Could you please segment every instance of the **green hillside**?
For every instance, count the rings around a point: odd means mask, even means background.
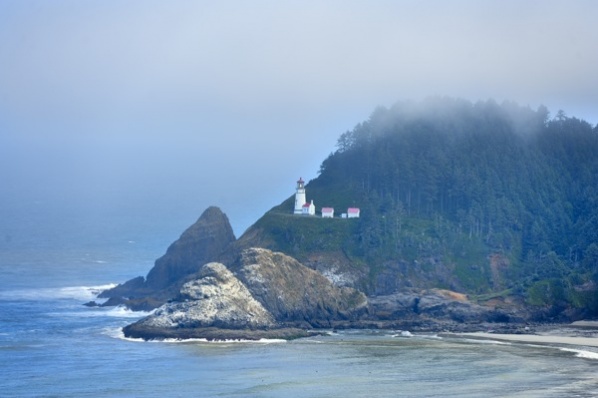
[[[498,104],[493,101],[473,103],[456,99],[436,98],[420,102],[400,102],[389,108],[377,108],[368,120],[340,136],[336,151],[323,161],[319,176],[307,184],[307,198],[314,201],[318,210],[323,206],[332,206],[337,214],[352,206],[362,209],[358,220],[312,218],[292,215],[293,196],[270,211],[240,238],[246,244],[257,244],[287,253],[313,266],[326,268],[326,261],[337,260],[337,266],[360,276],[354,284],[372,294],[388,293],[404,287],[442,287],[484,297],[509,294],[519,296],[531,304],[558,312],[570,308],[581,309],[589,314],[598,314],[598,130],[586,122],[559,112],[552,119],[544,106],[534,110],[511,103]]]

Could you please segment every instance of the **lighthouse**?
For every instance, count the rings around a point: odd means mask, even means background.
[[[295,201],[294,214],[302,214],[303,212],[303,206],[305,205],[306,201],[306,195],[305,191],[304,182],[301,177],[297,182]]]

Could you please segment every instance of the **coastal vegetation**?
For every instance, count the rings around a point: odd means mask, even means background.
[[[318,207],[335,207],[337,215],[352,206],[361,209],[359,218],[323,218],[317,210],[315,215],[294,214],[294,195],[267,212],[236,240],[227,217],[218,207],[210,207],[166,251],[145,278],[139,277],[101,293],[108,301],[103,306],[122,304],[139,311],[159,308],[156,313],[124,329],[126,335],[147,338],[228,338],[297,337],[297,331],[306,328],[404,328],[423,331],[452,330],[467,331],[488,323],[510,332],[529,322],[567,322],[598,317],[598,128],[560,111],[553,118],[543,106],[535,110],[506,102],[501,104],[491,101],[472,103],[457,99],[435,98],[420,102],[400,102],[389,108],[377,108],[368,120],[340,136],[336,150],[323,161],[319,175],[305,186],[308,198]]]
[[[368,119],[340,136],[336,150],[322,162],[319,176],[307,184],[308,195],[319,206],[332,206],[339,209],[355,206],[361,208],[361,217],[355,220],[337,219],[327,220],[289,215],[293,208],[292,197],[265,214],[241,239],[284,252],[309,265],[315,253],[336,253],[344,258],[343,264],[361,271],[363,278],[355,285],[370,294],[389,293],[402,287],[448,288],[482,298],[514,296],[556,315],[572,307],[590,315],[598,315],[598,128],[559,110],[553,118],[543,105],[536,110],[509,102],[500,104],[491,100],[474,103],[451,98],[433,98],[422,102],[400,102],[388,108],[378,107]]]

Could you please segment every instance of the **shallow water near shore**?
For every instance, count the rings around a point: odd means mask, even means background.
[[[394,331],[350,330],[288,342],[276,341],[246,342],[142,342],[123,338],[121,328],[144,315],[119,308],[89,308],[82,305],[107,286],[147,272],[162,248],[150,247],[129,252],[125,250],[131,243],[125,240],[121,246],[104,248],[91,253],[74,251],[54,252],[44,260],[42,253],[11,253],[0,256],[0,336],[0,395],[7,397],[284,397],[320,397],[341,396],[364,397],[598,397],[598,348],[585,346],[538,344],[473,339],[463,336],[411,335]]]
[[[426,335],[403,337],[396,331],[349,330],[317,337],[291,341],[231,342],[143,342],[124,339],[120,328],[140,315],[118,308],[104,309],[81,306],[94,288],[53,288],[55,295],[50,298],[50,288],[40,296],[20,289],[14,297],[5,289],[0,296],[2,312],[0,339],[0,381],[3,387],[3,396],[59,396],[63,397],[96,396],[124,397],[203,396],[307,397],[348,396],[388,397],[398,396],[419,397],[443,396],[466,397],[497,397],[598,396],[598,355],[595,347],[534,345],[524,343]]]

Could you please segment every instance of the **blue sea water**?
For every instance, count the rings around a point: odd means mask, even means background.
[[[89,308],[84,306],[101,288],[147,273],[153,262],[178,235],[171,229],[158,235],[150,229],[138,231],[131,227],[98,229],[81,236],[51,224],[41,239],[7,238],[0,245],[0,397],[404,397],[598,397],[598,355],[591,347],[572,347],[574,352],[555,347],[440,337],[432,335],[397,336],[397,331],[347,331],[288,342],[142,342],[123,338],[120,328],[144,315],[119,308]]]

